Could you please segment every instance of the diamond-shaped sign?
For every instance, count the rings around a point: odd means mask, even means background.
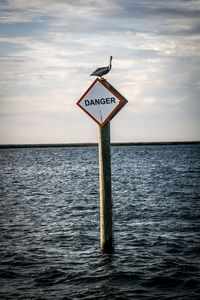
[[[83,95],[77,103],[77,105],[89,115],[95,122],[102,127],[105,123],[112,119],[116,114],[128,101],[117,91],[105,80],[101,80],[97,78]]]

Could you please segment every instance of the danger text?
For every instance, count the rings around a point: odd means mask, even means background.
[[[116,99],[113,97],[109,97],[111,98],[105,98],[95,99],[85,100],[85,106],[96,105],[100,105],[109,104],[116,103]]]

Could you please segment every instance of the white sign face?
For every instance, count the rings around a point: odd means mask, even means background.
[[[81,108],[91,117],[101,126],[103,126],[112,116],[115,112],[123,103],[123,101],[117,96],[107,87],[102,82],[102,81],[97,78],[81,98],[77,103],[77,105]]]

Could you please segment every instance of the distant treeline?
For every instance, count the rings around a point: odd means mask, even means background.
[[[4,144],[0,145],[0,148],[41,148],[60,147],[96,147],[99,145],[96,143],[57,143],[55,144]],[[200,141],[176,141],[174,142],[123,142],[111,143],[111,146],[145,146],[164,145],[181,145],[200,144]]]

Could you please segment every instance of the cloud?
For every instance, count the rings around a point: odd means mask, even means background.
[[[155,114],[163,116],[173,112],[179,114],[190,111],[193,116],[200,110],[197,102],[199,91],[199,62],[200,45],[199,26],[199,1],[189,1],[173,0],[165,1],[157,0],[153,1],[143,0],[107,1],[103,0],[95,1],[84,0],[76,1],[37,0],[33,1],[18,0],[0,2],[0,25],[2,29],[0,37],[0,70],[1,74],[0,83],[1,92],[0,99],[1,115],[5,123],[20,116],[30,125],[28,119],[34,120],[37,115],[38,124],[40,118],[45,119],[47,123],[53,125],[53,119],[64,124],[64,119],[71,120],[79,116],[75,104],[85,90],[91,83],[90,73],[96,68],[107,64],[110,54],[114,57],[112,70],[107,76],[108,80],[129,100],[126,110],[127,114],[136,117],[141,114],[145,124],[147,116]]]
[[[82,20],[90,18],[92,20],[99,18],[104,15],[105,16],[110,14],[114,9],[118,9],[118,5],[110,1],[95,1],[66,1],[46,0],[35,0],[31,2],[27,2],[26,0],[10,0],[0,5],[0,9],[2,10],[1,16],[2,14],[1,22],[9,23],[12,22],[31,22],[35,20],[38,20],[42,22],[47,20],[42,18],[46,17],[49,18],[53,18],[67,21],[70,17],[74,18],[75,16],[82,19]]]
[[[135,1],[131,0],[121,1],[116,0],[112,1],[99,0],[94,2],[90,0],[75,1],[35,0],[29,3],[25,0],[9,0],[0,4],[1,13],[0,18],[0,22],[5,23],[11,23],[46,22],[53,27],[64,27],[72,30],[77,30],[76,26],[79,26],[80,31],[84,30],[107,31],[119,31],[130,30],[136,32],[152,32],[156,33],[167,34],[167,29],[170,24],[176,25],[188,23],[187,30],[191,32],[197,32],[199,25],[200,10],[198,1],[185,1],[175,0],[165,2],[161,0],[157,0],[153,2],[148,0]],[[170,33],[176,34],[181,33],[181,28],[177,29],[173,26]],[[158,26],[155,25],[159,22]]]
[[[36,95],[12,96],[1,97],[1,107],[0,114],[3,115],[22,115],[20,116],[27,115],[34,115],[34,116],[39,114],[43,115],[48,113],[53,114],[57,114],[61,113],[66,112],[74,113],[75,109],[73,102],[73,98],[71,94],[66,92],[62,92],[58,93],[54,91],[49,91],[40,96]]]

